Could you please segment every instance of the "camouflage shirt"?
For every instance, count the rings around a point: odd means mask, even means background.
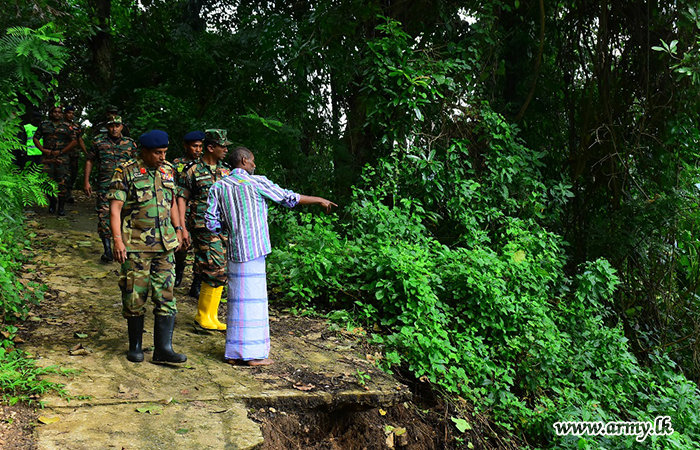
[[[189,163],[195,161],[185,156],[184,157],[180,157],[173,160],[172,164],[175,168],[177,173],[177,181],[179,186],[179,180],[181,177],[184,171],[185,165],[186,167]]]
[[[76,136],[76,139],[82,137],[82,136],[84,132],[82,125],[76,122],[67,122],[69,126]]]
[[[61,121],[57,123],[50,121],[45,121],[40,124],[33,136],[40,140],[43,138],[43,147],[47,150],[61,150],[67,146],[72,141],[76,139],[76,135],[74,131],[68,123],[64,121]]]
[[[177,236],[171,222],[171,207],[176,191],[174,167],[167,161],[158,169],[146,167],[142,159],[138,157],[120,165],[115,170],[109,187],[108,200],[118,200],[124,202],[121,213],[122,223],[122,238],[125,244],[127,252],[161,252],[175,249],[178,245]]]
[[[216,166],[208,166],[201,158],[188,164],[184,167],[183,172],[178,181],[178,196],[184,198],[187,202],[189,208],[189,212],[187,218],[187,224],[188,228],[206,228],[204,217],[207,207],[207,200],[210,187],[216,182],[230,175],[231,171],[228,165],[222,162],[218,162]]]
[[[106,135],[97,138],[89,149],[87,155],[88,160],[95,161],[98,165],[98,191],[105,192],[110,188],[110,184],[114,171],[120,164],[124,163],[137,156],[137,145],[134,140],[128,137],[121,137],[113,140]]]

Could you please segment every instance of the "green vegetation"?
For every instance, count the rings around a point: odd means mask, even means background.
[[[20,100],[31,101],[38,105],[48,92],[46,84],[39,75],[57,73],[65,62],[67,55],[64,49],[54,44],[62,38],[50,23],[36,31],[20,27],[7,30],[7,34],[0,39],[0,71],[5,82],[0,89],[0,173],[0,390],[3,401],[12,404],[22,401],[33,403],[38,395],[49,390],[61,390],[61,386],[41,380],[41,374],[53,372],[54,368],[40,368],[20,350],[15,348],[17,328],[15,324],[26,319],[31,305],[38,304],[44,294],[41,286],[23,285],[17,276],[23,262],[31,249],[30,241],[23,228],[23,207],[35,204],[46,204],[45,193],[52,193],[55,188],[36,168],[30,167],[20,172],[12,163],[12,151],[19,144],[16,136],[20,129],[20,117],[26,109]],[[55,80],[47,85],[56,85]]]
[[[644,445],[653,448],[698,448],[700,301],[699,225],[700,71],[700,22],[693,2],[641,3],[628,0],[562,2],[489,0],[477,2],[340,0],[245,2],[234,0],[125,0],[11,0],[0,21],[13,35],[1,43],[0,69],[12,77],[1,93],[9,106],[1,111],[3,145],[11,146],[17,117],[38,101],[33,89],[52,85],[61,101],[83,108],[84,117],[97,124],[107,104],[117,104],[136,135],[155,126],[172,133],[171,157],[180,155],[179,135],[187,130],[212,126],[227,128],[235,141],[254,150],[259,171],[288,188],[324,196],[342,205],[335,215],[276,210],[271,213],[275,250],[269,259],[270,291],[293,310],[335,310],[330,316],[371,332],[369,338],[383,349],[382,367],[425,380],[446,396],[463,399],[522,447],[612,449],[637,448],[634,436],[556,437],[552,424],[558,421],[648,421],[670,415],[675,434],[648,438]],[[11,188],[13,208],[38,200],[38,175],[25,193]],[[25,306],[19,294],[4,294],[11,314]],[[4,162],[0,186],[14,187],[17,179]],[[7,249],[2,253],[12,274],[18,263]],[[466,432],[464,417],[453,416],[457,433]],[[40,60],[18,71],[11,65],[29,59]],[[51,23],[63,32],[60,50],[52,46],[58,38]]]

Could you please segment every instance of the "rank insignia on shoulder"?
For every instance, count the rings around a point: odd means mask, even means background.
[[[116,172],[122,173],[123,172],[123,168],[122,170],[121,166],[120,166],[116,168],[115,171]]]
[[[182,172],[184,168],[184,164],[183,163],[179,163],[177,167],[177,170],[178,172]]]

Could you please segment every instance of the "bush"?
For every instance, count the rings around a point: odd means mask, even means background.
[[[630,351],[621,326],[616,323],[609,303],[620,281],[611,265],[603,259],[581,265],[575,278],[565,276],[565,241],[542,226],[555,218],[569,195],[565,183],[549,187],[539,180],[535,155],[516,140],[517,132],[485,108],[476,129],[482,138],[477,145],[468,141],[455,142],[447,149],[426,155],[414,148],[385,159],[375,168],[365,168],[365,185],[356,191],[344,222],[334,218],[288,213],[274,213],[277,246],[270,258],[270,287],[284,299],[305,306],[346,308],[369,329],[382,330],[372,336],[373,342],[384,347],[384,369],[400,366],[451,395],[467,398],[504,428],[538,446],[550,448],[634,448],[635,437],[555,436],[552,424],[559,421],[652,421],[655,415],[670,415],[676,433],[669,437],[648,438],[656,448],[691,448],[700,437],[697,425],[700,395],[694,385],[674,371],[673,363],[662,353],[653,354],[654,364],[644,368]]]

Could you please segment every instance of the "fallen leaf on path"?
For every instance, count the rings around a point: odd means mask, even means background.
[[[88,337],[89,336],[85,333],[81,333],[78,332],[74,333],[74,335],[75,338],[83,339]]]
[[[394,449],[395,444],[394,443],[394,434],[392,433],[390,433],[387,437],[385,442],[387,447],[390,449]]]
[[[55,423],[60,421],[60,418],[58,417],[51,417],[51,418],[43,416],[40,416],[38,419],[39,422],[43,424],[50,424]]]
[[[315,386],[314,385],[309,383],[310,384],[297,384],[293,385],[293,389],[294,388],[301,391],[309,391],[315,388]]]
[[[81,345],[83,344],[79,344],[75,346],[68,353],[72,356],[79,356],[88,355],[90,352]]]
[[[147,413],[153,415],[158,415],[162,414],[163,408],[162,406],[154,405],[150,405],[145,407],[137,408],[136,411],[140,413]]]
[[[185,428],[181,428],[176,431],[177,434],[185,434],[190,430]]]

